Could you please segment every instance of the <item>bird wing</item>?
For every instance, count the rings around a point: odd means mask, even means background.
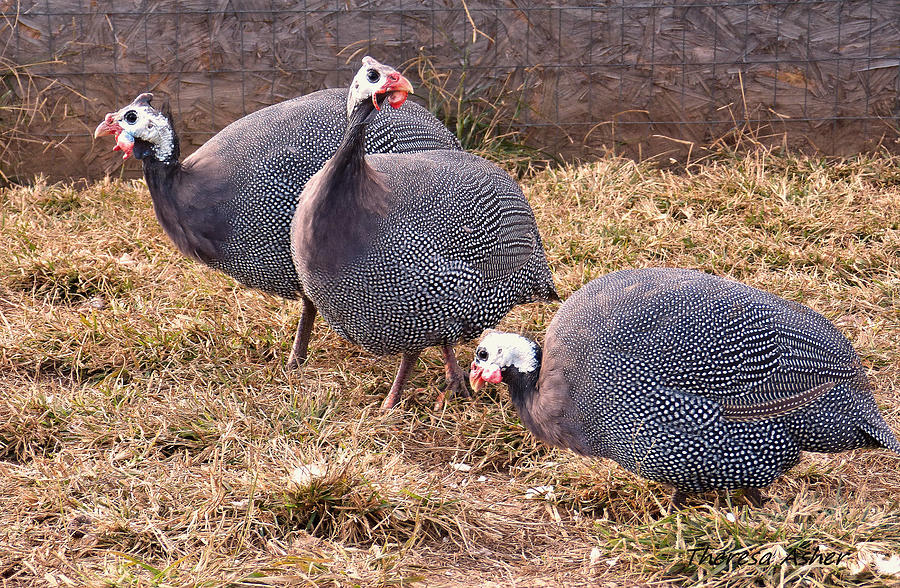
[[[586,358],[593,348],[604,348],[641,362],[643,371],[664,386],[716,401],[733,420],[771,418],[792,412],[818,400],[834,386],[861,377],[861,363],[849,343],[826,318],[801,305],[737,283],[686,271],[662,270],[655,275],[649,271],[638,274],[623,272],[597,280],[566,309],[570,330],[588,341],[580,344]]]
[[[462,148],[458,139],[426,109],[408,99],[400,108],[384,108],[370,124],[366,133],[366,153],[408,153],[437,150],[458,150]]]
[[[695,347],[686,346],[689,352],[676,354],[681,360],[677,375],[673,372],[665,381],[716,401],[722,406],[724,419],[737,421],[749,421],[773,418],[799,410],[819,399],[840,382],[850,381],[858,377],[859,365],[838,354],[842,337],[824,319],[805,326],[805,333],[798,332],[792,318],[771,305],[742,301],[739,310],[731,315],[725,310],[714,319],[698,325],[694,333]],[[726,307],[733,307],[734,301],[723,301]]]
[[[423,238],[430,249],[455,262],[463,262],[481,274],[485,287],[501,283],[528,263],[541,246],[533,213],[518,185],[506,172],[485,160],[464,152],[444,150],[384,157],[377,155],[368,156],[367,160],[379,171],[385,182],[397,197],[398,208],[393,216],[386,219],[386,223],[403,222],[410,237]]]
[[[786,415],[800,410],[822,397],[836,385],[834,382],[826,382],[802,392],[773,400],[758,402],[751,404],[731,404],[725,403],[721,405],[721,414],[723,419],[734,422],[751,422],[771,419]]]
[[[470,233],[471,238],[467,240],[467,249],[475,253],[470,261],[473,267],[482,274],[487,284],[501,282],[527,264],[539,246],[532,211],[520,193],[505,193],[486,198],[480,210],[486,223],[481,230]]]

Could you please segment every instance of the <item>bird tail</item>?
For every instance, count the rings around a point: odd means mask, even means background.
[[[561,300],[556,290],[552,274],[547,264],[545,256],[542,254],[538,261],[539,265],[538,269],[539,275],[533,282],[531,301],[553,302]]]
[[[900,454],[900,446],[895,435],[890,429],[885,421],[879,415],[876,422],[866,419],[859,426],[860,430],[872,441],[871,446],[886,448],[896,453]]]
[[[548,302],[560,301],[560,298],[555,288],[551,281],[538,295],[539,299],[543,301]]]
[[[872,387],[864,372],[860,370],[857,374],[857,379],[854,385],[859,395],[858,399],[862,401],[861,413],[857,425],[867,442],[865,446],[886,448],[900,455],[900,444],[878,408],[872,393]]]

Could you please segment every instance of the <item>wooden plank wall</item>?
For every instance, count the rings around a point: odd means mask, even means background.
[[[89,133],[105,114],[147,90],[170,98],[185,155],[228,123],[263,106],[307,92],[346,84],[366,52],[385,62],[406,67],[425,100],[454,128],[459,103],[481,118],[463,122],[462,131],[478,130],[491,119],[539,151],[568,158],[589,158],[608,151],[635,157],[699,155],[709,143],[733,140],[735,129],[752,130],[758,138],[835,155],[882,147],[897,151],[900,97],[900,3],[895,0],[864,1],[718,2],[560,2],[554,5],[528,0],[375,0],[363,2],[272,0],[50,0],[28,1],[0,0],[0,67],[7,67],[0,107],[0,170],[22,180],[41,172],[50,178],[94,178],[119,171],[120,164],[108,140],[93,144]],[[130,163],[125,172],[135,176],[140,167]]]

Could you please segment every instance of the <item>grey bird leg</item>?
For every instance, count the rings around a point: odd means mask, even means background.
[[[762,506],[766,499],[766,498],[763,494],[759,488],[745,487],[743,490],[743,495],[752,506],[758,508]]]
[[[306,361],[308,352],[308,345],[316,316],[317,310],[311,300],[304,296],[301,296],[303,304],[301,315],[292,349],[287,362],[287,369],[294,369],[298,368]]]
[[[390,390],[382,405],[382,410],[388,410],[394,407],[399,400],[401,391],[420,353],[420,352],[403,353],[400,364],[397,374]]]
[[[467,379],[468,375],[459,364],[454,352],[452,345],[443,345],[441,348],[445,369],[445,373],[447,385],[445,389],[440,392],[434,404],[434,410],[441,410],[448,390],[452,397],[462,397],[467,398],[471,396]]]
[[[688,497],[688,493],[683,492],[677,489],[673,494],[671,500],[673,507],[680,510],[686,506],[686,502]]]

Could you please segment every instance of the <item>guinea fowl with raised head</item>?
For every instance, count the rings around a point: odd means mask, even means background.
[[[115,149],[141,160],[157,217],[164,230],[181,252],[229,275],[247,286],[289,299],[302,298],[303,310],[288,365],[294,367],[305,360],[316,308],[304,295],[290,255],[289,226],[299,197],[307,181],[335,153],[346,128],[347,89],[329,89],[290,100],[259,110],[227,126],[181,163],[179,159],[179,142],[166,107],[161,112],[151,106],[152,94],[141,94],[130,104],[106,116],[94,132],[95,137],[112,133],[116,139]],[[432,115],[417,104],[409,103],[374,122],[365,147],[373,152],[410,152],[432,149],[460,149],[459,141]]]
[[[477,346],[469,380],[477,390],[487,382],[505,382],[522,423],[540,440],[584,455],[608,458],[643,477],[675,486],[674,504],[681,505],[686,494],[716,489],[744,488],[750,500],[759,501],[759,491],[796,464],[801,451],[836,452],[865,447],[882,447],[900,453],[900,445],[877,409],[863,365],[848,340],[824,317],[805,306],[740,283],[695,271],[676,269],[642,269],[616,272],[590,282],[563,303],[547,330],[543,352],[535,342],[519,335],[489,331]]]
[[[533,214],[517,183],[505,172],[482,158],[463,152],[438,150],[413,154],[366,154],[364,143],[368,127],[379,120],[382,103],[398,106],[412,88],[408,81],[393,69],[367,57],[352,83],[347,104],[349,119],[347,132],[337,153],[307,185],[291,226],[294,260],[304,290],[326,320],[340,335],[377,355],[402,354],[400,367],[383,406],[392,408],[418,355],[427,347],[440,346],[444,355],[449,390],[467,395],[466,375],[456,362],[453,347],[458,341],[477,337],[484,329],[495,325],[515,304],[557,298]]]

